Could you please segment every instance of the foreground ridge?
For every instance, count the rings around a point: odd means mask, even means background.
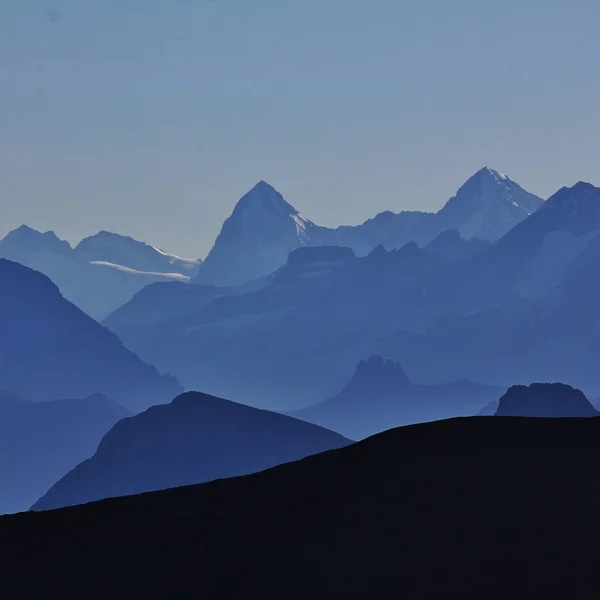
[[[190,595],[201,582],[204,595],[211,598],[404,597],[425,599],[442,598],[595,598],[600,591],[600,574],[595,566],[600,556],[596,540],[600,531],[597,508],[600,498],[600,481],[593,475],[600,450],[600,419],[544,419],[501,417],[472,417],[411,426],[385,432],[358,443],[249,476],[41,513],[28,513],[0,519],[0,539],[5,589],[18,585],[22,597],[36,598],[46,590],[60,589],[63,597],[79,597],[83,588],[88,598],[131,596],[158,598]],[[36,577],[25,576],[34,564]]]

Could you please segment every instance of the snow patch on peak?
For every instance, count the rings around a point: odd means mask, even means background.
[[[504,182],[513,182],[507,175],[489,167],[485,166],[475,175],[482,175],[486,177],[490,180],[492,180],[501,185]]]
[[[310,242],[310,236],[308,232],[311,222],[297,212],[294,214],[290,215],[296,226],[296,232],[300,241],[300,243],[304,245]]]

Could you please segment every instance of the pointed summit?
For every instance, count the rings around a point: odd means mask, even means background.
[[[263,214],[268,213],[283,215],[297,215],[298,211],[284,199],[282,195],[272,186],[263,180],[261,180],[239,200],[232,214],[232,217],[236,216],[244,218],[248,218],[256,215],[259,219]]]
[[[503,181],[513,181],[504,174],[487,166],[485,166],[477,172],[473,177],[477,177],[481,178],[483,177],[488,178],[492,178],[498,182]]]
[[[231,215],[225,222],[213,248],[200,268],[197,279],[197,283],[218,285],[226,287],[240,285],[249,281],[269,275],[285,264],[291,251],[309,244],[316,226],[300,215],[296,208],[289,204],[279,192],[265,181],[261,180],[238,201]]]
[[[467,181],[436,215],[444,229],[456,229],[464,239],[480,238],[493,241],[500,238],[521,221],[536,211],[543,203],[542,199],[528,192],[504,174],[488,167],[483,167]]]

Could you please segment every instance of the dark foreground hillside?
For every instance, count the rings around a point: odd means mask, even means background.
[[[600,419],[536,419],[512,417],[472,417],[417,425],[382,433],[357,444],[244,477],[54,511],[0,517],[0,563],[3,568],[2,591],[10,598],[76,597],[81,598],[396,598],[425,599],[600,598],[600,478],[597,467],[600,454]]]

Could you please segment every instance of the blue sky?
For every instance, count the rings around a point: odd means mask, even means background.
[[[204,256],[237,199],[261,178],[270,182],[307,217],[321,224],[357,223],[383,210],[437,210],[471,174],[486,164],[503,172],[542,197],[582,179],[600,185],[599,147],[600,133],[600,2],[596,0],[62,0],[2,0],[0,8],[0,235],[23,222],[40,229],[51,229],[72,242],[103,228],[130,235],[183,255]]]

